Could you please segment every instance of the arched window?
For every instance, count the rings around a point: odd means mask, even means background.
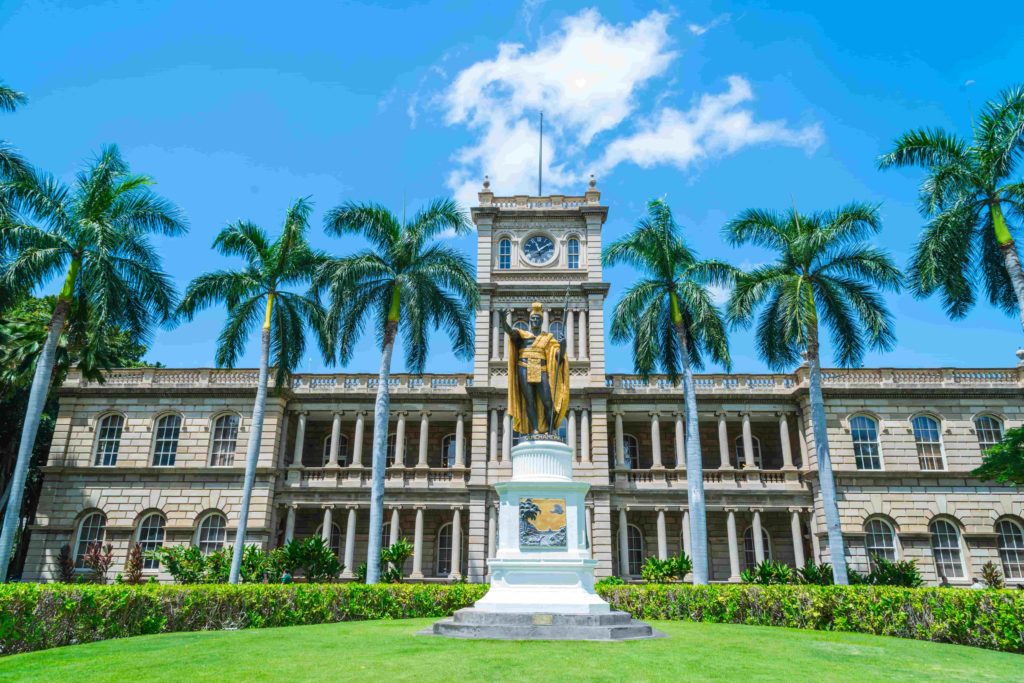
[[[499,241],[498,250],[498,268],[503,270],[511,268],[511,240],[507,238],[504,238]]]
[[[635,469],[639,467],[639,446],[637,438],[627,433],[623,438],[624,451],[623,456],[626,469]]]
[[[868,519],[864,526],[865,534],[865,550],[868,556],[870,567],[875,567],[877,557],[891,562],[895,562],[897,558],[896,539],[894,529],[887,521],[878,518]]]
[[[397,448],[397,437],[393,433],[387,435],[387,467],[394,467],[394,455]]]
[[[554,321],[549,324],[549,331],[553,336],[557,338],[561,338],[565,336],[565,327],[563,321]]]
[[[95,459],[95,466],[112,466],[116,465],[124,423],[124,417],[119,414],[108,414],[101,418],[97,432]]]
[[[341,530],[339,525],[336,523],[332,523],[330,540],[328,546],[335,555],[340,555]],[[316,528],[315,536],[322,537],[323,527],[322,523]]]
[[[441,460],[442,467],[449,468],[454,467],[456,460],[456,456],[457,442],[455,434],[448,434],[442,439],[441,452],[442,457]]]
[[[529,323],[523,320],[515,321],[512,326],[513,328],[525,331],[529,331]]]
[[[745,565],[748,569],[757,565],[756,552],[754,544],[753,527],[751,526],[746,529],[743,536],[744,548],[744,557]],[[764,552],[764,559],[769,560],[773,559],[772,549],[770,536],[765,528],[762,526],[761,533]]]
[[[105,539],[106,516],[100,512],[94,512],[83,517],[79,524],[75,547],[75,565],[78,569],[84,567],[82,560],[90,544],[94,542],[102,543]]]
[[[952,522],[943,519],[933,520],[929,527],[932,536],[931,543],[938,577],[955,578],[961,578],[965,576],[959,530]]]
[[[382,549],[391,546],[391,522],[386,522],[382,525],[381,544]],[[399,528],[397,532],[396,538],[401,538],[401,529]]]
[[[912,426],[921,470],[945,470],[942,446],[940,426],[938,421],[929,415],[920,415],[912,419]]]
[[[863,415],[856,415],[849,420],[857,470],[880,470],[882,466],[878,437],[878,424],[873,418]]]
[[[157,420],[154,432],[153,466],[166,467],[174,466],[175,462],[182,420],[178,414],[167,414]]]
[[[1004,518],[997,523],[996,530],[998,537],[998,547],[1004,575],[1007,579],[1024,579],[1024,531],[1018,522]]]
[[[159,565],[158,561],[145,556],[146,552],[154,550],[163,546],[165,535],[165,518],[161,513],[153,512],[144,517],[139,525],[137,535],[137,541],[144,555],[143,565],[144,569],[157,569]]]
[[[737,466],[742,467],[746,465],[746,459],[745,455],[742,435],[735,438],[735,454]],[[758,437],[752,435],[753,457],[753,467],[760,469],[762,461],[761,445]]]
[[[348,461],[349,443],[347,435],[341,434],[339,440],[338,464],[341,466],[348,466]],[[328,434],[323,440],[322,459],[323,466],[327,465],[330,459],[330,455],[332,435]]]
[[[221,549],[226,541],[227,533],[226,517],[218,512],[208,514],[203,518],[198,526],[195,544],[205,556]]]
[[[234,414],[223,414],[215,420],[211,443],[211,466],[229,466],[233,464],[236,446],[239,424],[239,417]]]
[[[984,453],[988,449],[1002,441],[1003,435],[1003,424],[999,419],[991,415],[980,415],[974,419],[975,428],[980,450]]]
[[[630,524],[627,527],[627,552],[628,568],[630,576],[640,576],[645,559],[644,544],[643,534],[637,526]]]
[[[439,529],[438,534],[436,550],[436,575],[440,577],[450,576],[452,568],[451,564],[452,558],[452,542],[453,528],[451,523],[446,523]]]
[[[580,266],[580,245],[579,240],[573,238],[568,241],[567,250],[567,264],[569,269],[578,269]]]

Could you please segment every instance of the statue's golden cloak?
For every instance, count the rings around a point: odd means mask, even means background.
[[[515,328],[514,331],[524,339],[534,339],[533,347],[545,351],[545,369],[549,375],[554,413],[554,426],[548,430],[548,415],[538,399],[536,408],[538,412],[538,428],[540,433],[554,432],[566,416],[569,402],[569,369],[567,360],[557,363],[556,358],[561,346],[552,334],[545,332],[535,335],[528,331]],[[519,357],[519,351],[510,337],[507,343],[508,375],[508,405],[514,431],[524,434],[530,434],[530,429],[525,400],[520,392],[517,368]]]

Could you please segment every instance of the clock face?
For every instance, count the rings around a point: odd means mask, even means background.
[[[552,259],[554,255],[555,246],[553,241],[548,237],[541,235],[537,235],[527,239],[523,245],[523,253],[528,262],[535,264],[541,264],[546,263]]]

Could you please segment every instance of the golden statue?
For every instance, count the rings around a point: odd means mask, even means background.
[[[529,319],[529,331],[510,327],[503,312],[498,316],[508,337],[507,357],[508,361],[508,411],[512,418],[513,429],[522,434],[555,434],[567,412],[569,400],[569,366],[562,352],[564,338],[557,338],[549,332],[542,331],[542,304],[534,301]]]

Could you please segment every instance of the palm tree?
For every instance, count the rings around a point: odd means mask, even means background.
[[[6,141],[0,140],[0,180],[10,179],[27,173],[28,167],[20,156]],[[27,99],[23,93],[13,90],[0,82],[0,112],[14,112],[17,107],[26,103]]]
[[[634,366],[645,377],[659,367],[675,382],[682,373],[686,427],[685,451],[693,561],[693,579],[696,584],[708,584],[707,532],[703,480],[703,471],[693,370],[702,368],[705,355],[726,368],[731,366],[726,328],[709,288],[714,285],[725,286],[733,281],[736,271],[726,263],[712,260],[699,260],[683,239],[667,204],[660,200],[648,202],[648,214],[638,222],[633,231],[610,245],[604,250],[603,261],[606,267],[624,263],[643,271],[644,276],[627,290],[614,309],[610,338],[616,342],[632,341]]]
[[[939,129],[922,129],[909,131],[895,141],[895,149],[879,158],[880,169],[915,166],[925,169],[928,174],[920,188],[920,211],[928,222],[917,244],[909,266],[909,286],[916,296],[925,297],[939,291],[948,316],[955,319],[963,318],[975,302],[977,285],[983,284],[989,302],[1008,313],[1017,312],[1024,326],[1024,274],[1007,214],[1019,221],[1024,219],[1024,186],[1018,165],[1024,155],[1024,86],[1002,92],[998,100],[986,104],[973,131],[974,139],[970,145],[958,136]]]
[[[329,297],[327,328],[333,339],[329,360],[347,364],[368,321],[382,351],[374,415],[369,543],[367,561],[367,583],[377,583],[380,575],[380,545],[383,522],[383,497],[390,401],[390,373],[395,339],[401,332],[407,370],[414,373],[422,372],[428,353],[428,335],[433,328],[442,328],[450,339],[454,353],[461,358],[471,358],[473,349],[473,316],[479,297],[471,263],[461,254],[436,239],[444,234],[464,235],[472,228],[465,214],[452,200],[435,200],[408,221],[398,219],[392,212],[376,204],[345,203],[327,212],[324,229],[333,236],[362,235],[371,247],[347,257],[330,260],[317,274],[315,288]]]
[[[213,247],[226,257],[239,256],[246,262],[241,270],[220,270],[201,275],[190,282],[178,312],[189,321],[201,309],[222,302],[227,306],[228,316],[219,338],[216,359],[217,366],[232,367],[243,352],[252,330],[262,319],[259,375],[248,440],[242,499],[229,578],[229,583],[238,583],[245,542],[250,503],[261,442],[266,402],[271,351],[274,355],[276,388],[284,386],[286,376],[300,361],[305,348],[306,326],[319,331],[323,323],[322,309],[314,299],[287,289],[310,284],[314,271],[323,263],[324,256],[310,247],[306,237],[312,204],[306,199],[298,199],[287,211],[281,235],[273,243],[261,228],[249,222],[240,221],[224,228],[215,239]]]
[[[764,302],[755,334],[759,353],[771,368],[781,370],[797,364],[803,353],[809,366],[809,396],[819,478],[835,581],[838,585],[849,583],[828,443],[819,351],[819,324],[823,322],[829,333],[836,360],[843,366],[858,366],[867,348],[890,350],[895,342],[892,318],[878,291],[899,291],[901,274],[887,253],[864,240],[881,229],[877,207],[853,202],[834,211],[806,215],[749,209],[725,226],[725,237],[733,246],[751,243],[776,252],[777,260],[739,276],[727,307],[728,318],[738,324],[747,325],[755,318],[755,309]]]
[[[153,233],[173,236],[187,233],[187,222],[179,209],[150,190],[151,177],[132,174],[115,146],[108,146],[77,178],[70,188],[49,175],[32,173],[16,181],[20,207],[46,225],[42,228],[20,220],[3,226],[3,243],[13,252],[0,280],[9,289],[26,290],[42,285],[61,274],[64,279],[50,318],[47,337],[36,364],[12,482],[12,492],[0,539],[0,580],[5,580],[30,458],[53,371],[58,344],[69,316],[75,311],[86,317],[93,331],[118,326],[136,340],[145,341],[156,323],[172,319],[177,297],[170,277],[162,270],[161,259],[148,238]]]

